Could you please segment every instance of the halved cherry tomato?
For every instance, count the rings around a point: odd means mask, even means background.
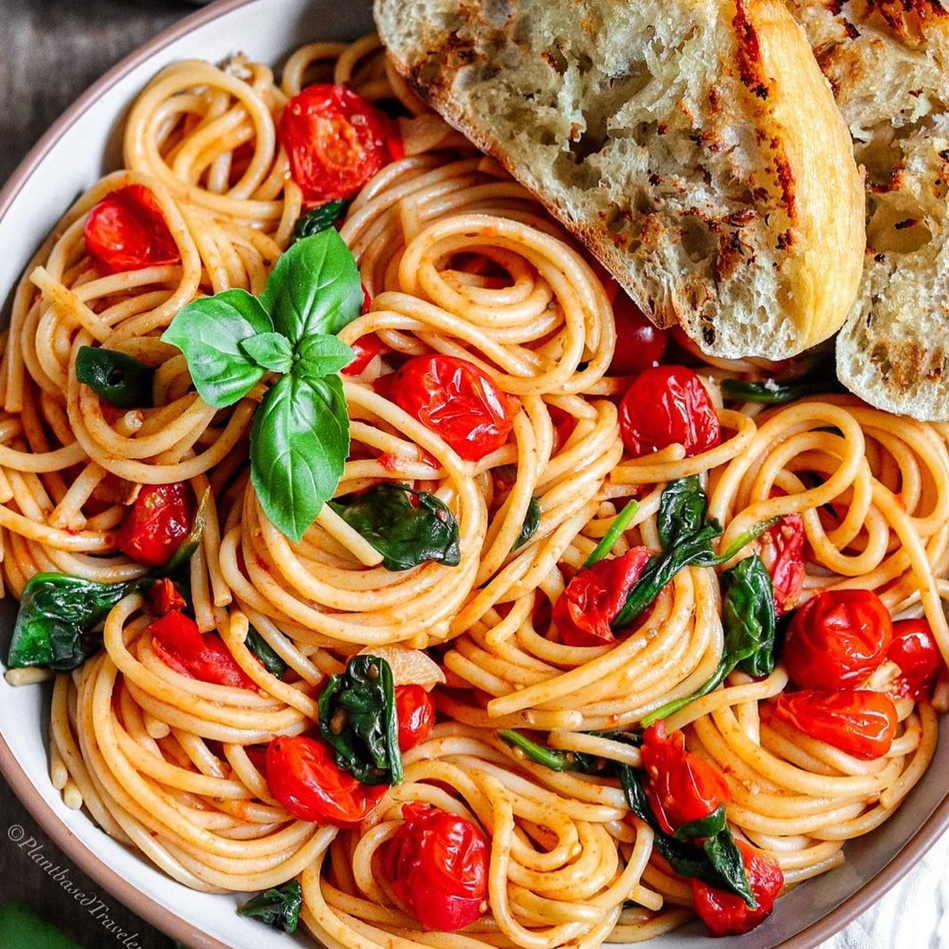
[[[885,657],[899,666],[902,673],[896,684],[895,693],[900,696],[907,696],[919,700],[927,697],[932,684],[945,665],[927,619],[911,619],[893,623],[893,639]]]
[[[147,485],[142,488],[136,500],[126,513],[118,533],[117,544],[120,550],[134,560],[145,565],[156,567],[165,566],[190,532],[195,512],[194,494],[185,482],[162,485]]]
[[[660,720],[645,730],[641,748],[642,762],[647,774],[645,791],[653,811],[666,834],[673,834],[682,826],[708,817],[731,798],[724,778],[715,767],[687,750],[683,733],[677,730],[666,736],[665,722]]]
[[[784,884],[784,876],[778,864],[771,857],[740,840],[735,841],[740,851],[750,887],[758,905],[758,909],[750,909],[741,897],[712,887],[696,878],[691,878],[691,884],[694,908],[713,936],[739,935],[751,931],[772,912],[776,898]]]
[[[173,581],[167,578],[162,578],[155,581],[149,592],[149,610],[156,616],[161,617],[171,612],[183,610],[187,605],[184,598]]]
[[[575,575],[557,601],[553,610],[553,620],[564,644],[572,646],[600,646],[616,642],[609,625],[623,607],[630,590],[640,578],[652,554],[648,547],[634,547],[619,557],[602,560]]]
[[[402,142],[396,125],[366,99],[344,86],[329,84],[315,84],[304,89],[289,101],[280,120],[278,131],[280,141],[288,153],[293,179],[301,189],[307,205],[352,197],[367,182],[387,164],[403,156]]]
[[[668,334],[654,325],[624,291],[620,290],[613,304],[613,311],[617,337],[614,354],[609,371],[614,374],[631,375],[659,365],[666,349]]]
[[[776,611],[779,616],[792,610],[803,589],[805,576],[804,555],[805,531],[802,517],[798,514],[791,514],[782,517],[778,522],[762,535],[760,555],[772,579]]]
[[[772,708],[775,716],[814,738],[825,742],[855,757],[868,760],[880,757],[888,752],[897,729],[898,715],[893,702],[884,694],[868,690],[845,689],[834,691],[807,690],[781,694]]]
[[[266,774],[270,793],[289,812],[301,820],[347,828],[354,827],[370,813],[388,789],[387,785],[365,785],[336,765],[333,752],[325,743],[303,736],[282,736],[273,739],[267,749]]]
[[[156,266],[180,263],[180,253],[152,191],[141,184],[133,184],[108,193],[91,211],[85,225],[84,236],[87,250],[97,270],[104,275]]]
[[[350,345],[357,358],[342,370],[343,374],[354,376],[363,372],[372,360],[378,355],[389,352],[389,349],[374,332],[361,337]]]
[[[256,685],[242,670],[217,633],[202,634],[194,621],[179,610],[175,610],[150,623],[148,628],[155,653],[170,667],[181,674],[204,682],[252,690],[256,689]]]
[[[472,923],[482,914],[488,891],[489,845],[481,830],[470,820],[427,805],[412,803],[403,806],[402,814],[404,821],[392,839],[383,846],[382,866],[395,894],[426,929],[447,932],[458,930]]]
[[[520,407],[520,400],[506,394],[480,368],[465,360],[438,354],[410,358],[395,374],[388,389],[391,398],[405,411],[441,437],[464,459],[478,460],[504,445],[513,426],[515,416]]]
[[[715,409],[702,382],[692,370],[681,366],[661,366],[645,370],[635,379],[623,398],[619,410],[620,429],[624,444],[632,457],[640,457],[678,443],[684,445],[687,456],[699,454],[721,444],[721,428]]]
[[[892,638],[892,621],[886,608],[875,592],[859,589],[826,590],[809,601],[795,613],[790,625],[783,655],[788,673],[797,686],[808,689],[831,690],[860,684],[885,660]]]
[[[422,742],[430,734],[435,722],[435,708],[427,691],[419,685],[400,685],[395,688],[395,697],[399,731],[399,745],[401,751],[406,751]]]

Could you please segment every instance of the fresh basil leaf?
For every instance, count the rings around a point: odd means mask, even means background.
[[[337,375],[315,380],[293,373],[282,378],[269,392],[256,412],[250,438],[251,480],[266,515],[279,530],[294,541],[299,542],[335,489],[342,475],[349,448],[349,421],[341,381]]]
[[[718,834],[705,840],[703,848],[711,866],[722,883],[711,883],[720,886],[724,883],[723,888],[741,897],[750,909],[758,909],[758,904],[750,886],[741,853],[736,844],[731,831],[727,824]]]
[[[605,770],[605,762],[591,755],[545,747],[534,742],[514,729],[498,730],[498,736],[506,743],[522,750],[528,759],[557,772],[578,772],[590,774],[601,773]]]
[[[194,385],[202,399],[211,407],[224,408],[244,397],[263,377],[265,370],[245,355],[240,344],[258,334],[273,332],[273,326],[267,312],[257,299],[242,289],[232,289],[211,297],[196,299],[181,310],[161,337],[163,341],[177,347],[184,353]]]
[[[258,660],[268,673],[279,679],[283,678],[288,668],[287,664],[272,648],[256,629],[251,626],[245,640],[245,646]]]
[[[264,309],[273,317],[273,329],[286,336],[294,346],[310,335],[335,334],[361,314],[363,295],[359,273],[352,253],[336,231],[331,228],[294,243],[279,259],[267,282],[261,301]]]
[[[703,818],[685,823],[676,829],[674,836],[680,840],[687,840],[697,838],[705,838],[715,836],[726,827],[726,807],[722,803],[715,811]]]
[[[153,382],[155,370],[136,359],[119,351],[83,346],[78,351],[75,363],[76,375],[79,382],[88,386],[101,398],[110,404],[120,408],[149,407],[153,405]]]
[[[350,364],[356,358],[353,350],[335,336],[327,335],[307,336],[297,347],[296,353],[298,361],[294,371],[309,377],[320,377],[338,372]]]
[[[657,519],[657,527],[660,541],[664,550],[668,550],[693,535],[705,525],[708,506],[708,501],[697,474],[670,482],[662,491]]]
[[[0,948],[5,949],[76,949],[82,949],[58,929],[43,919],[23,900],[5,904],[0,910]]]
[[[358,655],[349,660],[344,674],[331,676],[318,701],[319,727],[323,739],[336,751],[336,764],[365,784],[400,784],[403,778],[403,769],[398,738],[398,721],[391,668],[386,660],[370,655]]]
[[[582,569],[588,569],[608,556],[616,542],[629,526],[639,509],[639,504],[635,499],[631,499],[614,519],[606,533],[582,565]]]
[[[529,503],[525,518],[520,532],[513,545],[512,552],[517,550],[523,546],[533,535],[536,531],[539,525],[541,517],[541,512],[538,500],[532,497]]]
[[[44,667],[57,672],[69,672],[78,667],[102,648],[101,634],[93,632],[122,598],[133,592],[147,592],[153,582],[149,578],[113,583],[100,583],[58,573],[40,573],[31,578],[23,589],[7,661],[7,668]]]
[[[383,567],[393,571],[406,570],[426,562],[439,562],[451,567],[460,564],[459,531],[457,521],[446,505],[433,494],[416,491],[400,483],[382,482],[357,495],[329,502],[330,506],[383,556]],[[410,502],[413,497],[417,500],[417,507]]]
[[[173,574],[190,561],[201,542],[206,523],[208,506],[212,503],[210,488],[208,488],[201,497],[190,532],[181,543],[162,572],[165,576]]]
[[[277,332],[266,332],[240,340],[239,349],[258,366],[271,371],[282,373],[289,372],[293,362],[293,351],[288,339]]]
[[[239,915],[256,919],[275,929],[280,929],[289,934],[293,934],[297,929],[303,901],[302,887],[299,881],[295,879],[274,888],[269,889],[254,896],[238,908]]]
[[[774,652],[777,622],[772,580],[762,560],[757,554],[753,554],[722,575],[723,595],[723,623],[725,631],[725,650],[747,674],[757,677],[770,675],[776,665]]]
[[[304,238],[312,236],[333,226],[346,210],[349,202],[344,200],[334,200],[326,203],[315,208],[298,218],[294,226],[291,245]]]

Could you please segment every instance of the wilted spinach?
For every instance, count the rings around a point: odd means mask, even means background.
[[[287,665],[254,627],[250,627],[245,642],[245,646],[258,660],[267,672],[281,680],[288,669]]]
[[[344,200],[334,200],[318,206],[299,217],[295,223],[292,236],[291,245],[297,241],[314,235],[333,226],[347,208],[349,202]]]
[[[269,889],[256,895],[244,903],[237,911],[240,915],[256,919],[276,929],[280,929],[289,934],[294,933],[297,929],[303,901],[302,888],[299,880],[291,880],[281,886]]]
[[[657,518],[657,527],[660,540],[664,549],[668,550],[697,533],[705,524],[708,507],[708,501],[698,476],[694,475],[671,482],[662,492]]]
[[[533,535],[536,531],[539,525],[541,517],[541,511],[537,499],[532,497],[529,504],[521,530],[512,547],[512,552],[517,550],[525,544]]]

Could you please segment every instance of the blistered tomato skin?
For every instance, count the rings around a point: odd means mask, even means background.
[[[84,227],[84,238],[87,250],[97,270],[104,275],[141,269],[153,266],[172,265],[180,262],[179,251],[152,191],[143,185],[135,184],[110,192],[91,211]]]
[[[641,749],[642,761],[647,777],[645,790],[651,806],[664,832],[672,835],[682,826],[708,817],[729,800],[730,796],[724,777],[712,765],[686,750],[684,734],[677,730],[666,736],[664,722],[660,720],[645,730]]]
[[[420,685],[400,685],[395,688],[395,695],[399,732],[399,744],[401,752],[407,751],[427,738],[435,724],[435,712],[434,705],[428,693]]]
[[[167,564],[191,530],[195,509],[193,493],[187,483],[180,482],[166,485],[147,485],[142,488],[133,504],[126,513],[118,534],[118,548],[132,559],[147,566],[162,567]]]
[[[832,690],[861,684],[885,661],[893,634],[891,618],[885,606],[876,594],[869,590],[850,589],[824,591],[809,601],[795,613],[788,631],[783,657],[788,673],[796,685],[804,689]]]
[[[921,700],[928,698],[933,684],[945,665],[929,624],[925,619],[912,619],[893,623],[893,639],[887,653],[887,659],[899,666],[902,673],[896,684],[895,694]]]
[[[775,604],[778,616],[783,615],[793,609],[803,589],[805,576],[804,557],[805,531],[802,517],[798,514],[785,515],[761,537],[761,556],[772,579]]]
[[[309,206],[335,200],[351,198],[377,173],[387,164],[402,157],[403,150],[397,126],[366,99],[344,86],[329,84],[315,84],[304,89],[287,103],[278,126],[279,139],[289,155],[292,177],[303,193],[305,203]]]
[[[641,457],[675,444],[683,444],[687,456],[700,454],[721,444],[721,428],[715,409],[702,382],[692,370],[681,366],[659,366],[644,371],[634,380],[620,404],[619,417],[622,438],[628,453],[634,457]]]
[[[281,736],[272,740],[268,746],[266,758],[266,777],[271,794],[288,812],[301,820],[347,828],[355,826],[369,814],[387,790],[387,785],[364,785],[336,765],[333,751],[322,742],[303,736]]]
[[[632,375],[659,365],[667,346],[668,334],[654,325],[624,291],[619,290],[613,304],[613,310],[616,333],[616,341],[614,355],[610,365],[610,373],[618,375]]]
[[[443,439],[462,458],[476,461],[505,445],[521,402],[497,387],[493,380],[472,363],[458,358],[436,354],[416,357],[404,364],[385,384],[387,395],[401,408]]]
[[[482,915],[488,893],[489,845],[482,832],[472,821],[427,805],[413,803],[402,806],[403,822],[394,837],[383,846],[382,866],[395,894],[425,929],[446,932],[456,931],[470,925]]]
[[[884,694],[868,690],[843,689],[834,691],[805,690],[781,694],[773,706],[774,715],[806,734],[857,758],[869,760],[883,756],[889,752],[898,724],[898,714],[893,702]]]
[[[784,876],[778,864],[768,855],[750,846],[743,841],[737,839],[736,843],[741,853],[750,887],[758,905],[757,909],[750,909],[741,897],[712,887],[693,877],[691,883],[694,908],[705,924],[710,934],[714,936],[740,935],[751,931],[771,913],[776,899],[784,884]]]

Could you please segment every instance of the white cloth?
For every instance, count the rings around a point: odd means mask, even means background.
[[[822,944],[821,949],[949,949],[949,834],[945,834],[915,867],[876,904],[832,939]]]

